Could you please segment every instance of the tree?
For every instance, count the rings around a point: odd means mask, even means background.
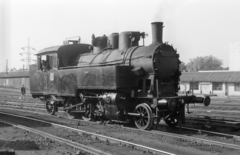
[[[223,62],[222,60],[215,57],[211,55],[209,56],[201,57],[193,58],[195,59],[190,59],[190,61],[186,66],[187,71],[190,72],[195,72],[201,70],[221,70],[223,69],[222,64],[223,66]]]
[[[15,68],[12,68],[8,71],[14,71],[18,70],[14,67]]]
[[[181,61],[180,65],[179,66],[179,70],[182,71],[186,71],[186,64],[185,63]]]

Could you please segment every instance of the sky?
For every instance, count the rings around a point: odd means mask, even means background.
[[[0,0],[0,72],[5,70],[6,66],[6,59],[8,59],[8,68],[22,68],[24,62],[20,60],[26,57],[19,54],[25,52],[22,48],[28,46],[28,37],[32,47],[38,51],[44,48],[59,45],[67,38],[77,36],[81,36],[81,43],[90,43],[92,34],[96,36],[107,35],[115,32],[134,31],[146,32],[148,36],[145,40],[145,45],[151,44],[151,22],[161,21],[164,22],[163,37],[163,41],[173,45],[177,50],[180,55],[180,60],[187,64],[191,58],[212,55],[222,60],[225,68],[229,65],[229,42],[240,42],[240,0]]]

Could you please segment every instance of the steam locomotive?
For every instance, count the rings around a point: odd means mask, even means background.
[[[144,42],[145,34],[137,31],[129,31],[118,33],[113,33],[108,36],[92,37],[92,45],[80,43],[80,41],[72,40],[65,41],[64,45],[45,48],[37,53],[37,64],[30,66],[30,90],[33,97],[38,98],[45,102],[47,112],[53,115],[61,106],[68,116],[72,118],[81,116],[85,121],[98,120],[134,121],[137,128],[144,130],[150,129],[158,124],[162,118],[168,126],[174,126],[184,124],[185,120],[185,105],[192,103],[204,103],[206,106],[210,104],[210,100],[209,96],[198,97],[193,95],[178,96],[180,72],[179,69],[180,60],[176,50],[171,45],[162,42],[163,22],[154,22],[152,25],[152,43],[148,46],[138,46],[141,38]]]

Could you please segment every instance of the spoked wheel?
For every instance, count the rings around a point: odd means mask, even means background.
[[[171,118],[164,118],[165,123],[169,126],[171,127],[175,127],[178,123],[178,119],[177,118],[173,118],[169,117]]]
[[[56,104],[55,103],[51,104],[51,101],[46,101],[46,110],[49,114],[54,115],[56,111]]]
[[[135,116],[134,118],[135,124],[139,129],[143,130],[147,130],[151,128],[153,121],[153,116],[152,111],[148,105],[146,104],[139,104],[135,109],[135,113],[140,114],[139,116]]]

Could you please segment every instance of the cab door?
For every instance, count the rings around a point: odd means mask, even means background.
[[[39,82],[42,82],[43,86],[43,92],[44,94],[48,94],[48,73],[47,73],[49,69],[49,60],[48,55],[42,55],[41,58],[41,73],[39,74],[43,74],[40,76],[44,77],[41,79],[44,80]]]
[[[46,94],[47,88],[47,81],[46,83],[47,77],[47,73],[43,71],[42,66],[42,59],[44,60],[44,56],[43,55],[43,59],[42,56],[38,56],[37,59],[37,65],[31,65],[30,68],[30,90],[32,94]]]
[[[47,72],[47,88],[48,94],[52,94],[54,95],[58,94],[58,61],[57,54],[55,53],[53,54],[49,54],[48,56],[49,68]]]

